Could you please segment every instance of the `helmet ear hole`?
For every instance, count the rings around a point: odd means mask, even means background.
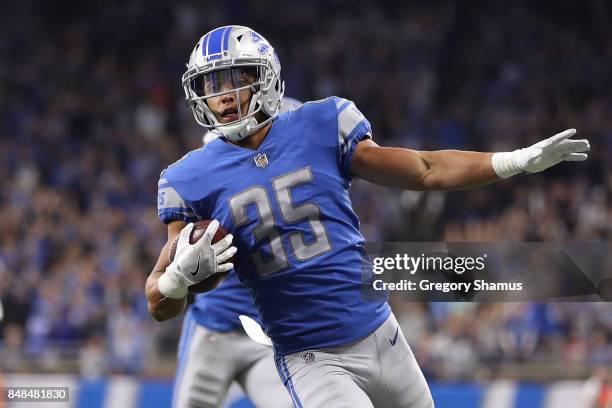
[[[278,92],[279,90],[279,81],[277,78],[275,85],[275,91]]]

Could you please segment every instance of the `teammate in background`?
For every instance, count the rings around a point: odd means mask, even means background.
[[[493,154],[461,151],[424,151],[379,147],[372,139],[371,125],[350,100],[334,97],[307,103],[295,111],[278,115],[285,87],[280,77],[280,62],[272,46],[260,35],[247,27],[231,26],[217,28],[202,37],[192,52],[182,84],[197,122],[221,136],[205,148],[193,151],[161,173],[163,188],[180,196],[186,206],[180,210],[203,219],[216,219],[236,236],[234,248],[228,241],[220,245],[209,243],[218,225],[212,222],[203,239],[192,245],[187,241],[192,226],[169,226],[169,243],[180,233],[178,248],[183,254],[168,265],[164,251],[148,280],[146,292],[152,315],[170,318],[182,311],[188,286],[231,266],[227,261],[235,249],[240,279],[250,288],[266,332],[273,341],[278,371],[296,407],[415,407],[432,407],[433,401],[423,375],[385,299],[367,300],[361,296],[362,286],[368,286],[361,273],[368,273],[364,243],[347,193],[353,176],[379,184],[415,190],[448,190],[474,188],[520,173],[536,173],[563,161],[579,161],[587,159],[588,140],[569,140],[576,130],[568,130],[521,150]]]
[[[292,406],[291,400],[276,372],[272,350],[250,340],[242,329],[238,316],[246,315],[259,322],[259,317],[253,305],[250,292],[238,279],[233,270],[215,291],[196,295],[194,304],[188,308],[184,321],[178,351],[178,360],[173,393],[173,407],[221,407],[232,382],[236,382],[257,408],[288,408]],[[185,214],[175,209],[188,207],[179,196],[170,191],[163,195],[163,200],[158,200],[158,214],[163,222],[182,222],[182,225],[197,220],[193,214]],[[284,98],[280,112],[292,110],[300,106],[301,102],[291,98]],[[203,138],[204,146],[217,137],[211,132],[207,132]]]

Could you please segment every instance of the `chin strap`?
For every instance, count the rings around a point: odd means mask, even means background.
[[[260,129],[256,119],[252,116],[242,122],[232,125],[218,127],[217,130],[222,134],[224,138],[234,142],[240,141],[244,139],[253,133]]]
[[[254,116],[252,116],[245,120],[245,123],[238,123],[234,125],[226,126],[217,128],[217,132],[218,131],[227,139],[234,142],[240,141],[251,135],[255,133],[261,129],[273,120],[277,116],[270,116],[260,123],[258,123]]]

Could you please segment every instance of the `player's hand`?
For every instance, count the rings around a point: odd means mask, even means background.
[[[555,165],[562,161],[582,161],[586,160],[588,156],[585,152],[590,151],[590,146],[589,141],[585,139],[579,140],[568,139],[577,133],[575,129],[568,129],[564,131],[526,148],[516,150],[512,152],[495,153],[492,158],[492,162],[493,168],[499,177],[506,178],[519,173],[534,173],[542,171]]]
[[[195,244],[190,244],[190,237],[195,224],[191,223],[185,226],[180,232],[174,259],[166,269],[158,281],[158,290],[165,296],[172,298],[181,298],[186,296],[188,286],[198,283],[216,273],[227,272],[233,268],[233,263],[227,262],[237,251],[236,246],[231,246],[233,237],[230,233],[213,245],[212,240],[219,226],[218,220],[213,220],[208,226],[202,237]]]

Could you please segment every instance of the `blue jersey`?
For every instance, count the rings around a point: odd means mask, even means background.
[[[266,332],[271,338],[278,354],[290,354],[304,350],[340,346],[364,337],[376,329],[388,317],[390,310],[385,300],[367,300],[362,297],[364,256],[364,240],[358,229],[359,224],[350,202],[348,192],[352,176],[349,169],[352,155],[358,142],[372,136],[369,123],[352,102],[334,96],[320,101],[307,103],[297,110],[280,115],[273,123],[266,137],[257,150],[246,149],[219,139],[189,153],[162,173],[160,194],[179,196],[185,207],[177,208],[159,206],[162,219],[165,213],[182,214],[183,219],[216,219],[234,234],[237,249],[238,273],[242,282],[250,287]]]

